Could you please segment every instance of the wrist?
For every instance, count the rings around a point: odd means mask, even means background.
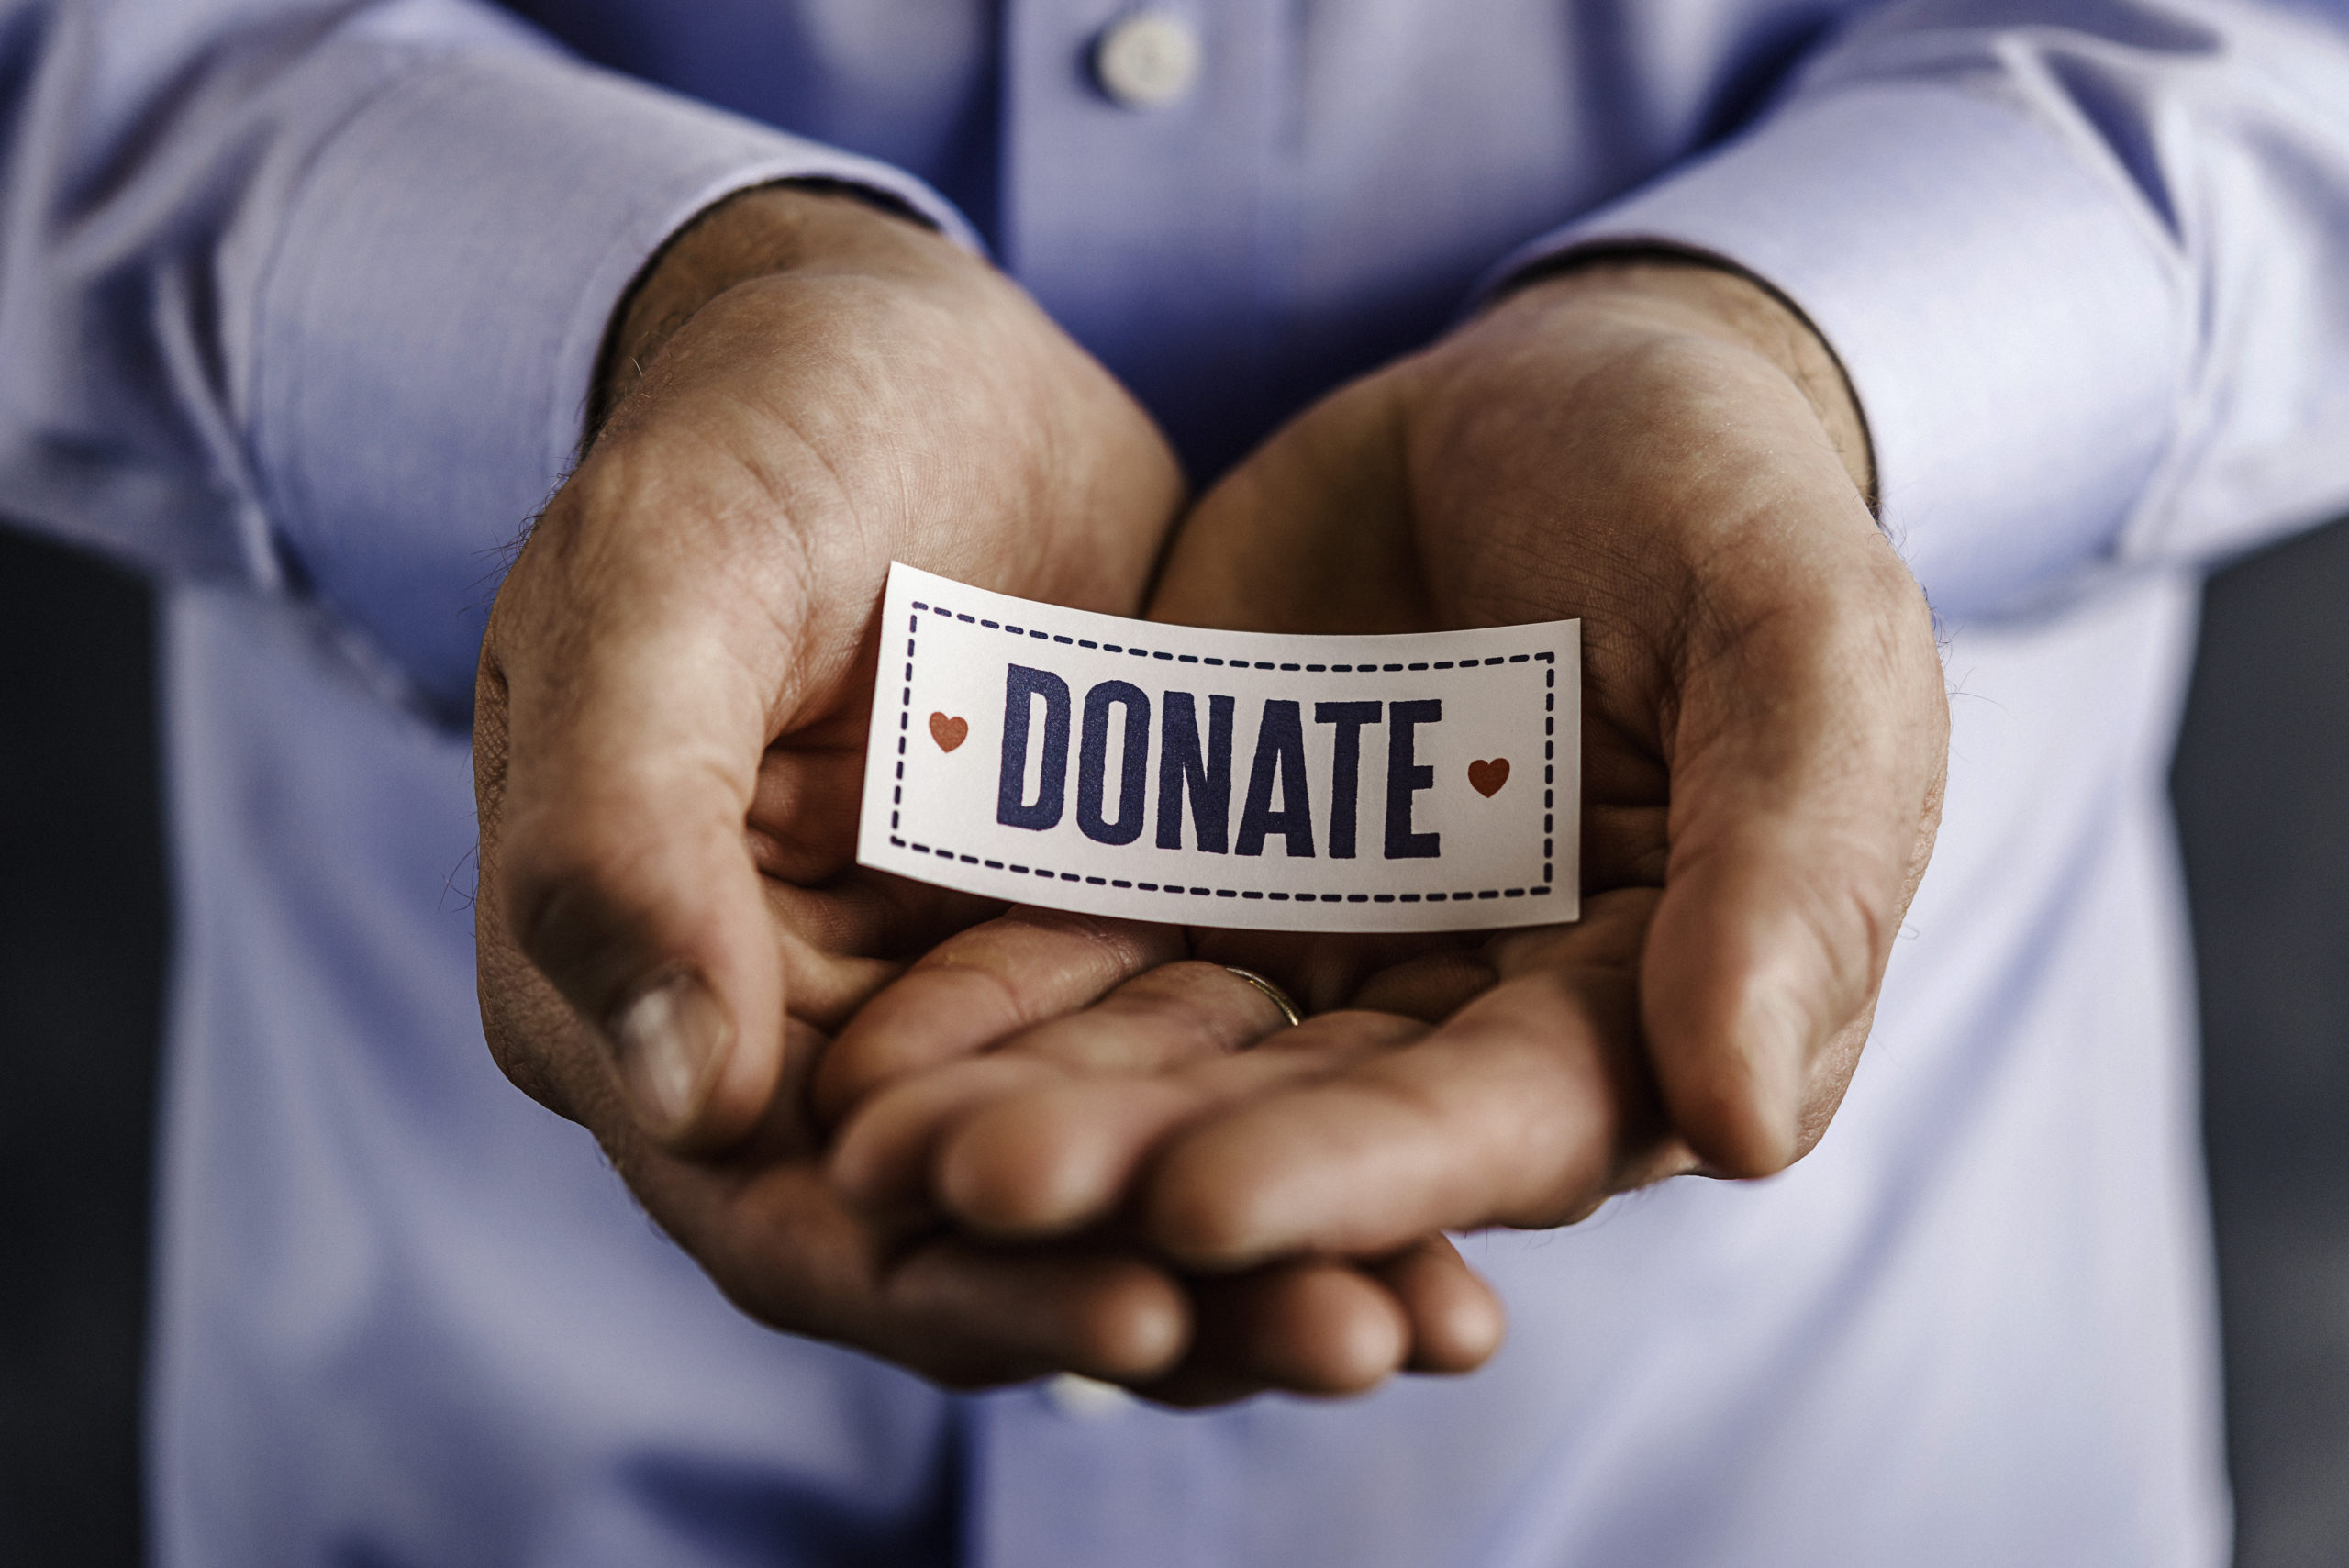
[[[669,240],[646,266],[613,312],[592,391],[585,437],[589,444],[671,338],[700,309],[738,286],[780,273],[829,268],[904,273],[968,261],[968,255],[918,217],[877,193],[825,182],[769,184],[739,192],[706,208]]]
[[[1838,359],[1807,317],[1768,287],[1738,270],[1701,258],[1666,250],[1588,255],[1556,272],[1531,274],[1492,308],[1493,318],[1593,311],[1621,320],[1629,317],[1656,330],[1696,334],[1752,352],[1772,364],[1801,392],[1869,508],[1876,504],[1872,450],[1864,414]]]

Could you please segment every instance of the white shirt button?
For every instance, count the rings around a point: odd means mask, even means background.
[[[1094,51],[1094,70],[1100,87],[1114,102],[1132,109],[1153,109],[1170,106],[1184,97],[1196,83],[1201,58],[1199,40],[1190,23],[1163,11],[1142,10],[1119,18],[1100,35]]]

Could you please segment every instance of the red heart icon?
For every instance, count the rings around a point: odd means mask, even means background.
[[[930,716],[929,728],[933,738],[942,751],[951,752],[959,747],[966,739],[969,728],[968,721],[962,717],[951,717],[941,712],[934,712]]]
[[[1472,761],[1467,767],[1468,781],[1481,795],[1489,798],[1504,786],[1509,775],[1510,764],[1505,757],[1487,761]]]

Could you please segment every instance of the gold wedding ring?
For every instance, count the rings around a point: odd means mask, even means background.
[[[1301,1009],[1286,992],[1264,975],[1237,966],[1221,965],[1230,973],[1246,982],[1270,1001],[1283,1015],[1288,1026],[1295,1027],[1302,1022]]]

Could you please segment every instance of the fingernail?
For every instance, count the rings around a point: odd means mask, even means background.
[[[714,996],[696,976],[681,973],[640,994],[621,1010],[612,1029],[621,1075],[640,1124],[658,1137],[670,1137],[683,1129],[696,1110],[709,1068],[729,1040],[729,1022]]]

